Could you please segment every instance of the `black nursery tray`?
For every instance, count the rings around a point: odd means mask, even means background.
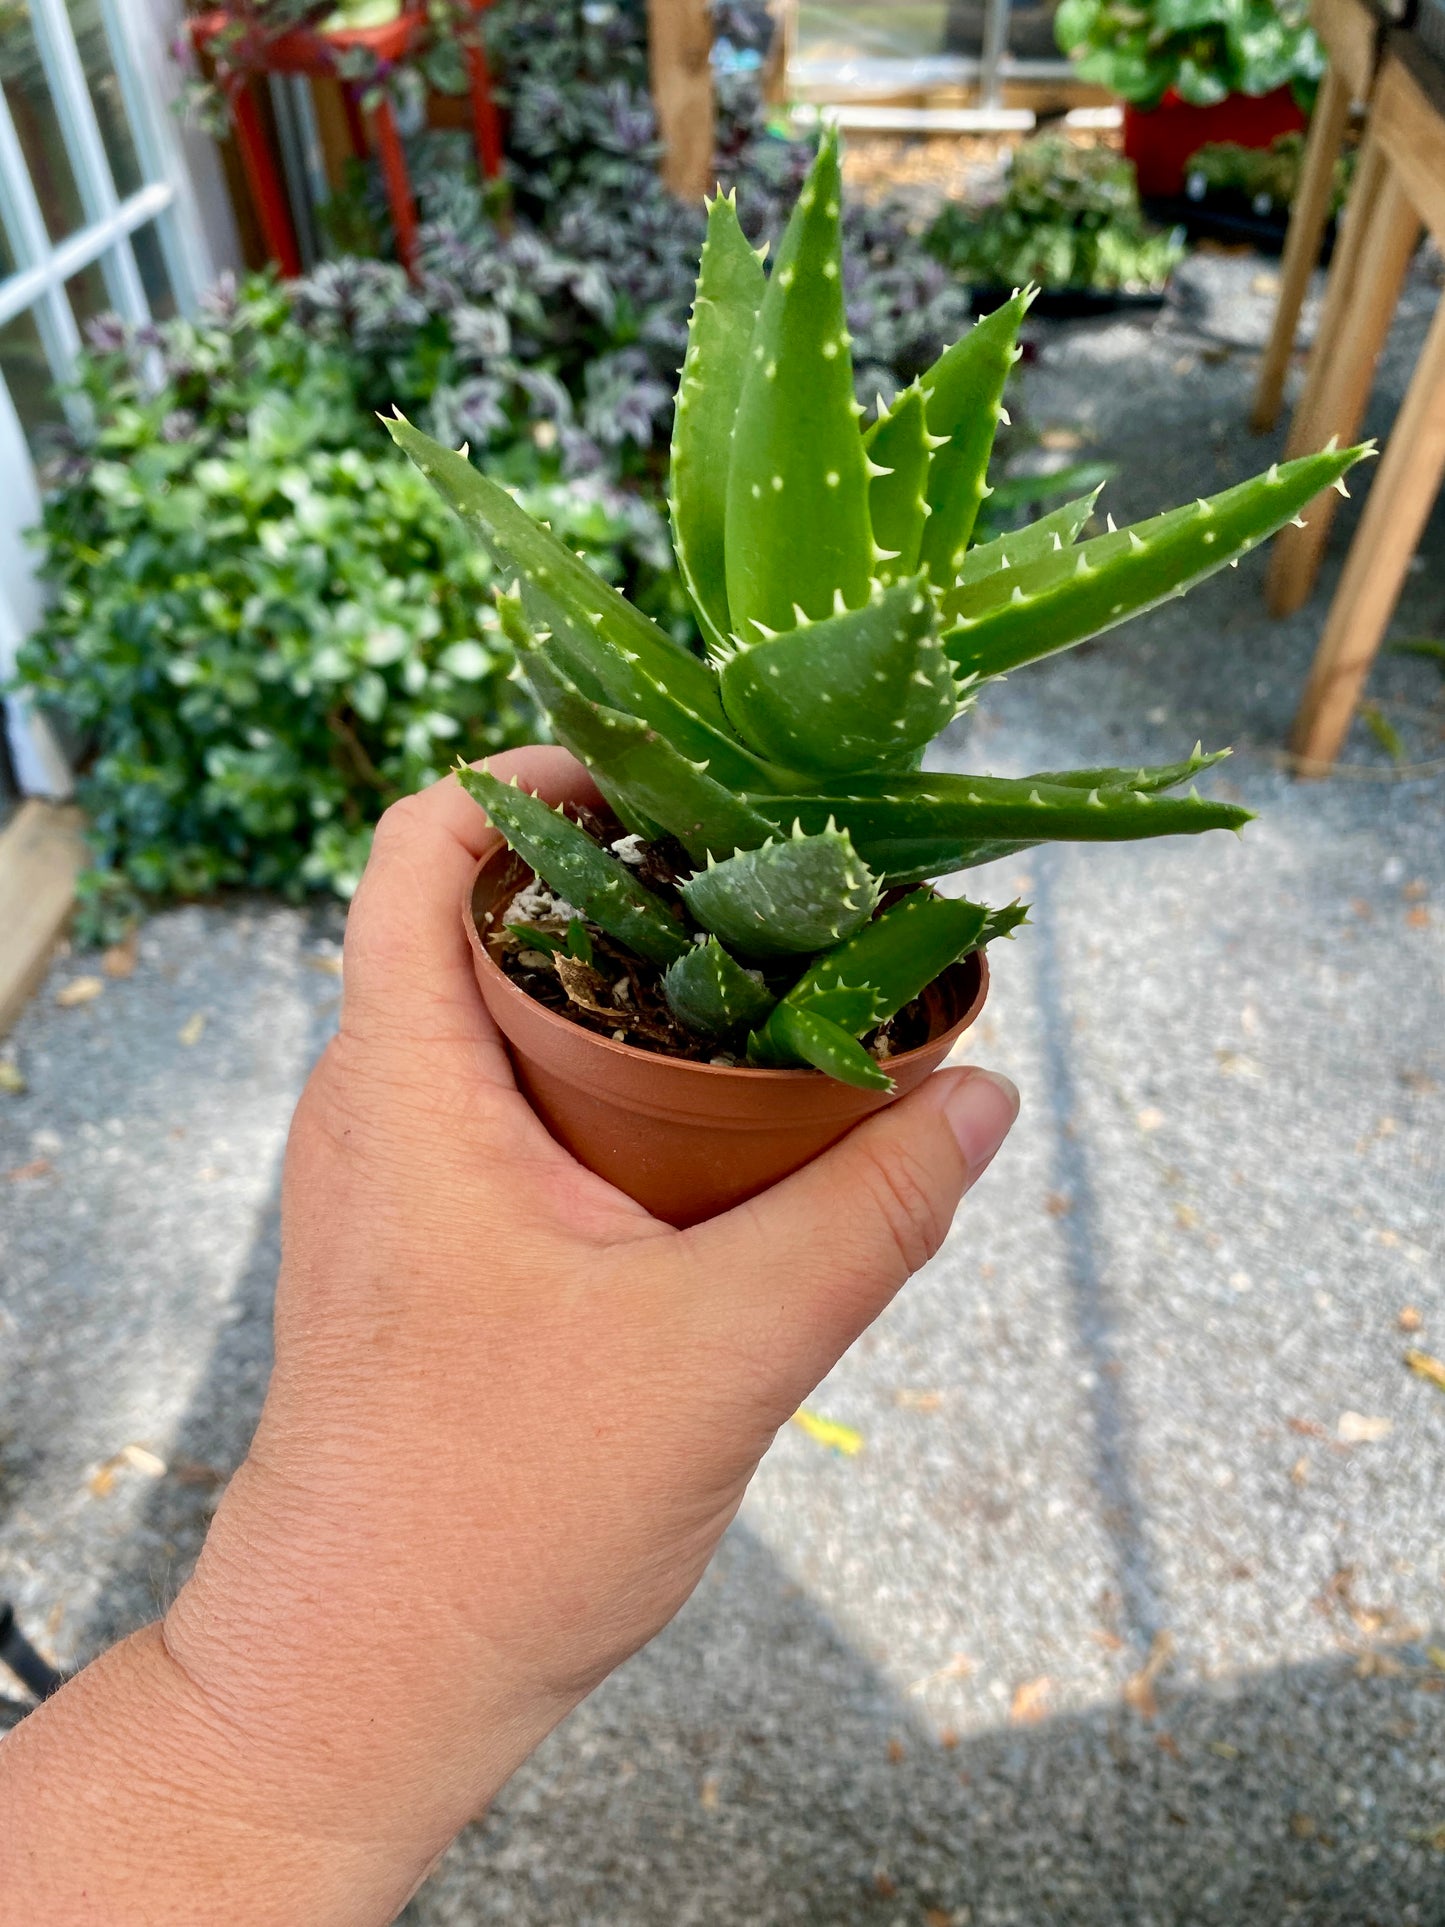
[[[1080,319],[1127,311],[1158,311],[1166,300],[1166,287],[1155,290],[1116,290],[1085,287],[1043,288],[1029,310],[1032,318]],[[1013,289],[973,286],[969,292],[970,310],[975,315],[987,314],[1009,300]]]
[[[1288,228],[1289,209],[1285,208],[1262,216],[1245,197],[1231,194],[1199,198],[1183,197],[1149,197],[1142,202],[1149,217],[1163,226],[1183,226],[1191,241],[1210,240],[1231,246],[1247,246],[1267,256],[1280,256],[1283,251]],[[1327,263],[1332,255],[1337,225],[1333,219],[1327,224],[1320,258]]]

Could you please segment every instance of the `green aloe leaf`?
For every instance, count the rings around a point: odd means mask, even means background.
[[[842,941],[869,920],[878,900],[878,886],[844,834],[831,825],[813,836],[789,836],[708,866],[682,885],[683,898],[696,921],[745,955],[763,957],[812,952]]]
[[[708,206],[708,223],[676,405],[670,467],[670,513],[678,565],[710,649],[725,649],[730,631],[726,582],[725,539],[727,484],[734,424],[752,337],[766,283],[761,260],[742,233],[733,196],[718,195]]]
[[[581,911],[586,918],[651,962],[668,964],[691,948],[687,933],[662,900],[638,881],[623,863],[604,850],[574,822],[536,796],[489,773],[460,764],[454,772],[465,790],[480,804],[508,844],[554,892]]]
[[[831,614],[838,596],[849,609],[865,602],[872,570],[867,463],[859,431],[842,283],[839,219],[841,192],[836,131],[826,129],[808,179],[788,224],[763,298],[735,420],[727,499],[726,556],[728,602],[734,633],[747,640],[794,625],[796,605],[813,620]]]
[[[679,839],[695,862],[761,844],[773,832],[770,823],[751,809],[745,798],[712,779],[703,765],[691,761],[646,722],[586,697],[542,648],[518,646],[518,664],[548,718],[557,740],[590,769],[604,777],[607,791],[632,816],[657,825]]]
[[[926,582],[918,578],[885,588],[862,607],[806,624],[736,651],[721,667],[720,681],[727,712],[735,728],[762,757],[794,767],[833,773],[896,764],[927,743],[952,719],[958,708],[958,689],[950,658],[935,632],[936,608]]]
[[[1056,772],[1039,772],[1031,780],[1040,784],[1065,786],[1077,789],[1128,790],[1153,794],[1170,789],[1228,758],[1232,752],[1228,749],[1205,753],[1197,743],[1189,758],[1176,764],[1128,769],[1113,767],[1086,768]]]
[[[746,969],[713,937],[704,944],[695,945],[667,968],[662,985],[670,1009],[680,1023],[703,1037],[723,1038],[745,1026],[752,1029],[764,1021],[777,1000],[755,974]]]
[[[1251,549],[1285,523],[1369,451],[1368,445],[1346,450],[1330,450],[1269,469],[1268,473],[1218,494],[1006,572],[996,572],[955,598],[955,624],[946,640],[962,675],[992,676],[1099,634],[1186,589]]]
[[[877,419],[863,440],[874,471],[869,487],[869,509],[879,581],[893,582],[916,572],[927,513],[927,491],[931,455],[922,389],[916,382],[896,399],[890,411]]]
[[[823,828],[831,818],[846,829],[859,855],[886,886],[909,883],[961,870],[1046,840],[1119,841],[1216,829],[1241,829],[1253,813],[1240,807],[1194,796],[1161,798],[1139,789],[1080,788],[1031,778],[1006,779],[937,773],[852,779],[818,794],[750,799],[754,808],[780,831],[799,821],[806,833]]]
[[[938,588],[948,590],[960,574],[980,507],[988,492],[986,477],[1007,379],[1018,354],[1017,335],[1035,290],[1015,294],[943,354],[921,379],[929,432],[934,438],[947,437],[945,445],[935,446],[928,479],[929,512],[919,556]]]
[[[968,550],[955,586],[943,599],[944,612],[951,615],[963,590],[1003,569],[1016,568],[1073,545],[1093,513],[1104,484],[1100,483],[1091,493],[1066,503],[1033,523]]]
[[[748,1062],[766,1068],[811,1067],[842,1082],[864,1089],[892,1091],[893,1081],[850,1031],[813,1010],[778,1004],[764,1027],[749,1038]]]
[[[893,1015],[913,999],[949,965],[976,947],[989,916],[988,908],[963,899],[941,897],[921,888],[900,899],[843,943],[819,956],[783,999],[780,1007],[805,1008],[860,1034]]]
[[[676,646],[661,630],[459,453],[446,449],[399,418],[385,423],[398,444],[504,569],[517,577],[528,624],[583,692],[639,717],[667,735],[682,753],[709,764],[720,780],[741,787],[775,787],[780,778],[738,744],[723,711],[716,678],[709,666]]]

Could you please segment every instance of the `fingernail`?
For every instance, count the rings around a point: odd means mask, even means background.
[[[1015,1121],[1020,1107],[1020,1093],[1009,1078],[989,1070],[975,1069],[952,1091],[945,1104],[945,1114],[969,1168],[972,1183],[993,1159]]]

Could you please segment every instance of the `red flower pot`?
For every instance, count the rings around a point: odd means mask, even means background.
[[[1305,129],[1308,119],[1287,87],[1262,96],[1232,95],[1211,108],[1194,106],[1170,90],[1156,108],[1145,110],[1128,103],[1124,104],[1123,141],[1125,156],[1135,164],[1141,196],[1160,198],[1176,197],[1184,193],[1187,162],[1198,149],[1208,144],[1228,142],[1251,148],[1268,148],[1279,135]]]

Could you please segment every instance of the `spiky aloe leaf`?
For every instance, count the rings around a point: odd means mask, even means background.
[[[1054,772],[1039,772],[1031,780],[1040,784],[1064,786],[1077,789],[1128,790],[1153,794],[1170,789],[1226,759],[1232,752],[1227,749],[1206,754],[1198,742],[1188,759],[1174,764],[1158,766],[1139,766],[1132,769],[1101,767]]]
[[[843,943],[819,956],[781,1001],[790,1008],[806,1008],[859,1034],[893,1015],[913,999],[944,969],[976,946],[989,914],[985,906],[919,889],[900,899]]]
[[[967,551],[955,586],[943,598],[944,613],[952,614],[962,590],[1002,570],[1021,566],[1073,545],[1094,511],[1103,483],[1090,493],[1069,502],[1032,523]]]
[[[1018,355],[1017,335],[1035,290],[1020,292],[980,321],[921,377],[929,432],[934,438],[947,437],[946,445],[936,446],[929,472],[927,497],[930,510],[921,541],[920,559],[940,589],[951,587],[960,572],[981,504],[988,492],[986,477],[1008,375]]]
[[[837,592],[850,609],[866,600],[872,564],[867,461],[859,432],[842,284],[839,221],[841,192],[836,132],[825,129],[814,164],[784,235],[760,310],[735,420],[727,493],[726,560],[728,602],[734,632],[747,639],[793,626],[795,604],[814,620],[832,613]]]
[[[859,608],[798,627],[737,651],[721,666],[720,681],[727,712],[735,728],[762,756],[812,771],[837,772],[896,763],[931,740],[956,714],[959,693],[950,658],[935,633],[935,606],[925,581],[919,578],[891,585]]]
[[[1009,905],[990,910],[974,947],[981,949],[993,942],[1005,938],[1011,938],[1015,930],[1029,922],[1028,906],[1017,901]]]
[[[877,883],[856,854],[846,834],[831,826],[812,836],[794,835],[709,865],[682,885],[682,896],[696,921],[745,955],[763,957],[812,952],[844,940],[870,919],[878,899]]]
[[[1291,518],[1370,450],[1363,447],[1326,451],[1282,465],[1217,495],[1003,573],[995,573],[954,599],[958,608],[947,642],[961,673],[989,677],[1097,635],[1186,589],[1252,548]]]
[[[931,453],[922,390],[916,382],[896,399],[891,410],[876,421],[863,439],[875,471],[869,486],[869,511],[877,558],[877,578],[888,583],[915,573],[927,514],[927,491]]]
[[[677,647],[661,630],[462,455],[445,448],[400,419],[385,421],[395,440],[483,544],[504,572],[517,577],[530,628],[548,633],[548,651],[562,662],[571,680],[587,694],[636,715],[665,733],[682,754],[709,763],[720,780],[739,787],[775,787],[780,777],[739,744],[726,720],[714,675],[706,664]]]
[[[455,772],[464,789],[482,806],[494,827],[545,883],[594,923],[646,959],[659,964],[669,964],[691,948],[688,935],[660,897],[641,884],[624,864],[604,850],[581,828],[542,799],[485,771],[459,765]]]
[[[662,981],[669,1008],[680,1023],[702,1036],[721,1038],[745,1026],[751,1029],[764,1021],[777,1000],[755,974],[747,970],[713,937],[704,944],[695,945],[669,967]]]
[[[776,1005],[764,1028],[749,1036],[748,1063],[765,1068],[811,1067],[842,1082],[864,1089],[892,1091],[893,1081],[850,1031],[813,1010]]]
[[[634,816],[655,824],[680,839],[694,861],[703,862],[709,854],[727,854],[763,843],[772,832],[770,824],[750,808],[744,798],[712,779],[703,765],[692,762],[646,722],[586,697],[542,648],[518,646],[518,662],[559,742],[590,769],[603,775],[608,791]]]
[[[766,285],[762,262],[741,231],[733,197],[720,194],[708,206],[708,222],[676,405],[671,451],[669,503],[676,559],[710,649],[726,649],[729,630],[724,539],[728,474],[734,423],[753,332]]]
[[[1144,790],[1095,788],[1087,791],[1031,778],[1004,779],[940,773],[854,778],[821,794],[749,799],[756,810],[780,830],[799,820],[805,832],[821,830],[830,818],[845,827],[860,856],[886,885],[910,883],[964,869],[1045,840],[1110,841],[1243,827],[1253,814],[1241,807],[1197,797],[1157,797]]]

